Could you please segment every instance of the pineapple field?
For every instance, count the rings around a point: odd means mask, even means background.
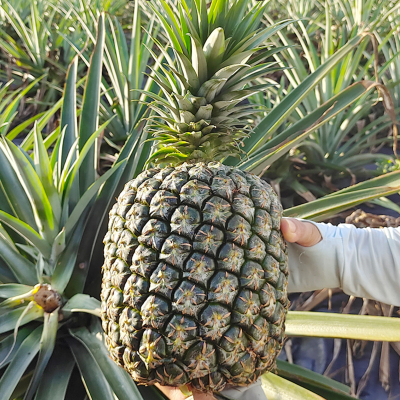
[[[345,295],[339,288],[296,294],[288,293],[288,253],[280,227],[282,216],[329,222],[359,221],[362,210],[399,217],[400,168],[397,156],[398,116],[400,108],[400,3],[389,0],[263,0],[34,0],[0,0],[0,400],[61,399],[121,400],[236,399],[242,388],[253,385],[270,400],[298,400],[395,399],[399,393],[400,324],[398,307]]]

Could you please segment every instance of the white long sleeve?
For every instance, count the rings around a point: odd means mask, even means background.
[[[320,231],[323,238],[321,242],[311,247],[306,248],[296,244],[289,244],[289,278],[288,291],[297,292],[328,288],[340,287],[346,294],[377,300],[389,304],[400,306],[400,228],[390,228],[374,229],[368,228],[360,229],[348,224],[342,224],[335,226],[330,224],[314,223]]]

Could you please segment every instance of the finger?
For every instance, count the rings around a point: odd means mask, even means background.
[[[318,243],[322,240],[322,236],[318,228],[313,224],[309,222],[303,221],[298,220],[293,218],[282,218],[281,223],[281,230],[286,241],[292,243],[296,243],[305,247],[310,247]]]
[[[178,387],[163,386],[157,383],[154,385],[169,398],[167,399],[174,400],[185,400],[186,397],[181,391]]]
[[[193,400],[216,400],[214,396],[211,394],[200,392],[194,390],[192,393],[193,395]]]

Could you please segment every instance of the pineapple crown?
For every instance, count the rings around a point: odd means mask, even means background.
[[[153,77],[163,92],[163,97],[146,92],[154,101],[150,105],[157,115],[148,126],[156,141],[157,148],[148,161],[165,164],[177,164],[187,161],[220,161],[229,156],[240,156],[242,140],[248,136],[250,127],[255,115],[260,109],[243,100],[267,87],[272,83],[255,84],[256,80],[267,73],[281,68],[270,62],[264,62],[276,51],[267,49],[265,43],[270,36],[291,22],[283,21],[272,26],[260,28],[260,23],[266,6],[266,2],[252,2],[248,0],[213,0],[208,5],[206,0],[179,0],[177,5],[163,0],[157,0],[157,4],[150,4],[166,33],[168,45],[173,51],[175,58],[171,57],[166,48],[157,39],[153,39],[164,57],[166,64],[161,64],[153,53],[158,69],[152,69]]]

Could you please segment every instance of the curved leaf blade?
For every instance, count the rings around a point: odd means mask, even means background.
[[[21,284],[11,283],[9,284],[4,284],[0,285],[0,298],[8,298],[23,295],[29,292],[33,289],[33,286],[23,285]]]
[[[325,76],[348,54],[355,49],[362,40],[364,36],[358,35],[351,40],[323,64],[317,68],[315,72],[311,74],[287,96],[257,125],[249,139],[245,140],[245,151],[249,154],[256,150],[259,145],[272,136],[272,135],[296,107]]]
[[[298,336],[321,337],[353,339],[376,341],[400,341],[400,319],[394,318],[375,316],[356,315],[344,314],[315,312],[289,311],[287,316],[286,325],[286,334],[289,336]]]
[[[24,284],[31,285],[35,285],[37,281],[35,265],[23,256],[2,236],[0,231],[0,251],[1,257],[5,262],[9,269],[13,274],[20,284]]]
[[[34,246],[47,258],[49,258],[51,254],[51,247],[47,241],[43,239],[37,232],[24,222],[0,210],[0,221],[6,224],[13,229],[25,239]]]
[[[64,98],[61,116],[60,131],[62,131],[65,127],[65,133],[59,150],[60,154],[58,167],[59,171],[58,176],[61,176],[61,173],[69,152],[76,140],[78,136],[76,106],[76,79],[78,63],[78,58],[75,57],[69,67],[67,73],[66,82],[64,90]]]
[[[117,366],[111,359],[105,346],[102,340],[103,335],[101,327],[97,319],[95,324],[90,331],[84,327],[70,330],[70,333],[85,346],[89,353],[95,357],[99,367],[111,386],[119,400],[143,400],[142,397],[133,380],[126,371]]]
[[[20,308],[11,310],[0,315],[0,333],[8,332],[9,331],[14,330],[20,318],[26,309],[26,307],[22,307]],[[43,316],[44,314],[43,309],[34,303],[31,308],[25,312],[19,324],[21,326],[26,324]]]
[[[42,334],[40,342],[40,350],[38,360],[34,370],[34,373],[29,385],[28,389],[24,397],[24,400],[30,400],[32,399],[41,380],[44,371],[54,350],[58,326],[59,309],[58,308],[51,313],[45,313],[44,317],[44,321]]]
[[[36,229],[37,227],[31,204],[25,190],[20,181],[14,168],[14,166],[10,159],[10,155],[6,146],[6,142],[0,141],[0,186],[1,186],[10,206],[17,217],[25,222],[30,226]],[[9,207],[6,208],[6,204],[0,204],[0,208],[4,211],[8,209]]]
[[[69,338],[67,341],[77,364],[85,387],[88,395],[91,400],[115,400],[112,390],[103,373],[99,367],[95,359],[79,341]]]
[[[9,399],[28,366],[39,351],[40,345],[40,339],[42,334],[43,326],[39,326],[23,341],[10,364],[4,373],[0,380],[0,392],[3,399]]]
[[[26,338],[34,330],[30,327],[24,327],[19,329],[16,337],[14,339],[14,333],[11,333],[0,342],[0,359],[1,367],[3,367],[11,362],[19,348],[22,343]]]
[[[268,400],[325,400],[318,395],[307,390],[293,383],[270,372],[262,375],[262,386]]]
[[[122,161],[110,169],[92,184],[83,195],[75,207],[73,211],[67,221],[65,225],[65,231],[67,236],[71,233],[76,224],[85,212],[88,206],[92,200],[99,191],[100,187],[121,167],[126,164],[126,161]]]
[[[65,345],[59,345],[61,346],[56,346],[44,372],[35,397],[35,400],[47,400],[64,399],[68,386],[72,371],[75,365],[75,361],[71,353]]]
[[[5,147],[8,151],[13,164],[13,167],[27,198],[28,198],[38,227],[44,238],[51,240],[53,239],[54,231],[56,227],[55,224],[53,212],[49,199],[41,181],[30,161],[18,147],[6,139],[3,143],[0,143],[1,147]]]
[[[350,387],[332,379],[303,367],[280,360],[276,360],[277,368],[277,372],[279,376],[322,396],[328,400],[349,400],[354,398],[349,395],[350,391]]]
[[[284,217],[294,217],[298,218],[311,219],[315,221],[320,221],[347,209],[351,208],[359,204],[379,198],[397,193],[400,191],[400,186],[384,186],[371,189],[363,189],[327,196],[321,198],[301,205],[290,208],[284,211]]]
[[[100,318],[101,310],[101,305],[100,301],[95,298],[85,294],[77,294],[70,299],[66,303],[63,308],[63,312],[84,312],[95,315]]]
[[[83,149],[93,132],[97,131],[98,127],[98,113],[100,101],[100,91],[102,72],[103,58],[105,38],[105,31],[104,12],[99,16],[98,25],[98,29],[95,48],[91,57],[89,72],[84,93],[82,111],[80,119],[79,132],[79,139],[78,144],[80,152]],[[96,144],[89,150],[82,164],[82,168],[79,171],[79,182],[82,195],[95,180],[96,176],[97,161],[96,152],[97,154]]]

